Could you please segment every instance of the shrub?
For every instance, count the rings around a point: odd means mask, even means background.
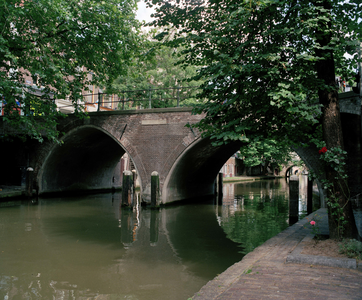
[[[348,257],[362,260],[362,242],[360,242],[354,239],[344,239],[340,245],[340,249],[339,252],[342,253],[346,254]]]

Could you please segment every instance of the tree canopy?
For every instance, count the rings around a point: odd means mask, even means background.
[[[259,140],[255,138],[253,143],[244,144],[240,149],[238,156],[243,159],[246,166],[256,166],[262,164],[264,165],[264,174],[267,173],[267,169],[269,165],[273,169],[282,165],[286,165],[292,160],[294,155],[286,141],[282,142],[274,139],[270,139],[260,138]]]
[[[116,0],[103,1],[89,0],[80,1],[72,0],[39,0],[33,1],[11,0],[1,0],[0,5],[0,24],[1,28],[0,43],[0,94],[3,100],[5,114],[3,118],[6,123],[10,124],[41,140],[42,131],[46,131],[48,137],[56,139],[57,135],[55,117],[57,113],[54,99],[70,99],[76,108],[76,113],[80,111],[77,104],[81,98],[81,94],[89,85],[108,86],[118,76],[125,73],[127,65],[138,50],[140,42],[138,32],[140,24],[135,18],[135,13],[137,6],[137,0],[122,1]],[[28,84],[25,79],[27,75],[33,77],[33,81],[36,85]],[[26,117],[19,118],[19,106],[21,106]]]
[[[204,78],[201,97],[208,100],[195,108],[195,112],[207,115],[198,125],[205,135],[215,139],[217,144],[233,141],[257,142],[261,138],[282,141],[287,140],[291,143],[306,143],[322,131],[323,140],[328,150],[337,147],[343,148],[343,139],[340,120],[338,96],[335,78],[336,73],[346,79],[352,79],[357,65],[357,46],[362,38],[362,27],[360,23],[362,5],[360,0],[341,1],[337,0],[205,0],[189,1],[147,0],[148,4],[156,9],[154,25],[172,27],[177,27],[179,36],[169,43],[185,46],[185,64],[199,65],[199,72],[195,79]],[[336,181],[336,171],[329,167],[326,171],[328,180],[332,183],[339,207],[344,211],[342,217],[349,220],[353,217],[345,195],[347,188]],[[345,236],[353,236],[353,229],[345,227]],[[331,236],[335,237],[337,225],[334,229],[330,227]],[[167,28],[161,37],[168,34]]]
[[[113,83],[112,87],[122,93],[122,97],[126,99],[126,107],[133,107],[138,105],[142,105],[147,108],[150,97],[153,108],[176,106],[178,98],[180,106],[188,106],[192,103],[196,103],[196,95],[202,82],[189,79],[196,76],[196,66],[191,65],[183,66],[178,63],[183,60],[182,47],[168,47],[153,39],[153,36],[157,34],[157,30],[154,29],[144,34],[143,54],[136,58],[131,66],[129,66],[127,74],[121,74]]]
[[[294,140],[299,140],[300,134],[310,131],[313,124],[318,123],[321,112],[318,94],[318,90],[326,88],[325,83],[317,77],[316,61],[323,59],[315,52],[319,47],[316,41],[316,35],[321,22],[332,22],[328,31],[334,36],[328,46],[333,49],[335,62],[340,74],[347,78],[352,76],[350,67],[356,67],[356,52],[355,41],[360,38],[361,29],[357,21],[362,9],[357,0],[347,3],[331,2],[330,20],[323,15],[325,8],[319,4],[324,1],[305,1],[267,0],[257,1],[243,0],[177,1],[173,2],[152,0],[152,4],[157,4],[154,24],[161,26],[176,26],[179,30],[179,37],[170,43],[184,45],[186,57],[184,63],[199,66],[200,72],[196,78],[205,78],[202,96],[209,100],[196,111],[206,113],[206,117],[200,124],[205,133],[221,141],[252,139],[253,134],[268,136],[287,136]],[[345,53],[353,54],[352,58],[343,57]]]

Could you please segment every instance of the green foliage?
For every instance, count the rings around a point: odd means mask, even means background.
[[[346,239],[345,241],[344,239],[340,245],[340,253],[344,253],[347,254],[348,257],[357,259],[362,260],[362,242],[358,241],[354,239]]]
[[[118,77],[113,84],[113,88],[118,91],[126,102],[126,108],[132,108],[138,105],[148,107],[151,98],[153,108],[176,106],[178,98],[180,106],[189,106],[193,103],[196,103],[196,97],[201,81],[191,80],[196,74],[196,67],[192,65],[185,66],[178,64],[183,58],[183,47],[169,47],[164,45],[153,38],[157,31],[153,30],[144,35],[145,43],[142,50],[143,54],[133,60],[133,64],[129,68],[127,74],[123,74]]]
[[[322,160],[327,170],[333,170],[334,178],[333,182],[327,179],[321,174],[316,175],[311,172],[311,176],[318,179],[327,193],[325,200],[331,215],[333,216],[333,221],[335,224],[338,239],[342,238],[344,234],[346,226],[348,222],[345,215],[344,208],[350,200],[350,198],[347,181],[348,180],[348,176],[345,171],[345,161],[347,156],[347,152],[338,147],[327,149],[324,143],[316,143],[321,149],[319,150],[320,156],[320,160]],[[340,200],[341,196],[339,191],[346,191],[348,194],[342,196],[346,199],[346,202],[341,205]],[[348,188],[341,188],[345,186]]]
[[[254,166],[259,165],[263,163],[270,163],[274,166],[278,166],[286,163],[292,160],[292,158],[289,144],[282,141],[278,141],[274,139],[263,139],[256,137],[249,143],[245,144],[245,146],[241,147],[239,156],[244,159],[245,165],[250,166]]]
[[[361,29],[355,17],[361,14],[362,7],[357,0],[346,4],[331,0],[332,9],[326,13],[324,8],[320,6],[320,1],[294,1],[280,0],[244,1],[234,0],[182,1],[169,2],[150,0],[156,7],[156,25],[179,27],[179,33],[170,43],[184,46],[186,55],[183,63],[189,65],[197,65],[199,69],[196,79],[204,79],[203,90],[200,96],[208,100],[194,110],[198,113],[206,113],[206,117],[198,124],[205,134],[217,140],[217,144],[237,140],[250,140],[257,136],[265,138],[285,137],[297,143],[306,138],[305,134],[314,132],[314,125],[318,123],[321,113],[317,90],[326,89],[325,83],[317,78],[315,62],[324,59],[315,52],[321,47],[316,41],[316,34],[321,22],[331,22],[329,32],[333,35],[332,42],[324,48],[333,49],[337,70],[346,78],[351,77],[348,66],[355,67],[356,48],[354,41],[361,37]],[[354,55],[350,60],[342,55],[347,52]]]
[[[82,1],[66,0],[42,0],[32,1],[6,0],[0,2],[0,23],[1,27],[0,46],[0,94],[6,102],[4,121],[12,126],[42,141],[42,134],[46,134],[50,138],[57,139],[56,120],[57,112],[55,100],[69,98],[74,105],[77,115],[82,111],[77,102],[81,99],[82,92],[90,85],[107,86],[117,77],[125,72],[125,67],[139,48],[140,40],[138,34],[139,22],[135,20],[136,0],[124,1],[114,0],[106,1],[86,0]],[[25,79],[24,74],[37,78],[37,86],[30,85]],[[18,107],[17,100],[22,106],[26,116],[21,118],[16,110]],[[40,94],[41,101],[34,94]]]
[[[154,5],[156,9],[154,24],[179,29],[178,35],[169,43],[185,46],[184,64],[199,66],[199,72],[194,79],[204,79],[200,96],[207,100],[195,108],[195,113],[203,113],[207,116],[197,124],[203,134],[216,140],[215,144],[221,144],[233,141],[243,141],[252,142],[258,139],[273,139],[280,141],[286,140],[299,146],[306,144],[320,132],[316,129],[322,124],[323,138],[329,148],[341,146],[342,136],[338,108],[335,104],[338,98],[335,76],[336,72],[347,81],[354,77],[351,71],[357,68],[358,42],[362,40],[362,28],[359,17],[362,13],[361,0],[342,1],[338,0],[260,0],[256,1],[244,0],[200,0],[196,1],[182,0],[178,1],[146,0],[150,5]],[[334,190],[338,189],[338,183],[333,180]],[[342,209],[345,198],[339,204]]]

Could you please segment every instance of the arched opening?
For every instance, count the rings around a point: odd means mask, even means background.
[[[232,155],[238,151],[241,145],[240,142],[231,143],[219,146],[212,146],[212,141],[209,139],[200,139],[187,148],[175,162],[164,183],[162,193],[162,202],[166,203],[193,198],[213,195],[215,190],[215,180],[218,173],[225,163]],[[318,155],[318,150],[313,147],[307,147],[303,148],[291,148],[291,150],[297,153],[304,162],[307,168],[316,172],[320,170],[320,163]],[[318,180],[317,182],[322,203],[324,205],[323,198],[323,191]]]
[[[119,142],[113,137],[106,132],[97,127],[91,126],[84,126],[73,130],[66,134],[62,139],[62,144],[55,146],[49,153],[45,161],[39,174],[39,194],[45,194],[57,192],[79,192],[108,190],[114,188],[119,188],[121,185],[121,166],[120,162],[121,158],[126,152]]]
[[[212,141],[207,138],[203,139],[200,139],[194,143],[177,159],[167,177],[163,186],[162,198],[162,202],[166,203],[193,198],[205,196],[209,196],[214,194],[214,183],[217,175],[223,165],[240,147],[240,143],[237,142],[219,146],[212,146]]]

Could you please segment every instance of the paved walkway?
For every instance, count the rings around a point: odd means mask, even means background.
[[[263,244],[247,255],[239,262],[235,264],[203,287],[199,292],[194,295],[193,299],[197,300],[212,299],[227,299],[231,300],[240,299],[295,299],[299,300],[306,299],[310,300],[317,299],[362,299],[362,264],[356,265],[356,260],[329,258],[318,256],[300,255],[303,246],[302,239],[310,237],[310,229],[305,228],[308,223],[308,219],[303,219]],[[321,219],[320,223],[322,232],[328,229],[326,209],[321,209],[316,212]],[[295,263],[302,260],[303,264]],[[337,267],[333,265],[339,265],[344,267]],[[328,266],[319,265],[319,263],[327,265]],[[352,266],[358,269],[350,269]]]

